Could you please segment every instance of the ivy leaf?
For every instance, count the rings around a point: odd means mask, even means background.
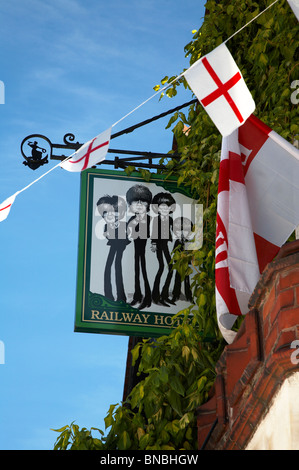
[[[149,445],[150,441],[150,434],[146,433],[148,434],[145,434],[141,437],[139,443],[141,451],[142,450],[143,450]]]
[[[166,127],[166,129],[170,128],[173,123],[178,119],[178,112],[176,112],[170,119]]]
[[[193,419],[194,418],[194,414],[190,412],[188,412],[183,415],[179,422],[181,429],[182,429],[186,428]]]
[[[119,450],[127,450],[129,449],[131,445],[131,441],[129,433],[127,431],[123,431],[118,441],[118,446]]]
[[[184,345],[182,349],[182,356],[187,360],[188,360],[190,353],[190,348],[186,345]]]
[[[127,175],[130,176],[132,172],[136,171],[135,170],[135,166],[130,166],[129,164],[129,166],[124,169],[126,170],[124,170]]]
[[[168,399],[171,406],[176,413],[180,416],[182,416],[181,400],[179,397],[178,392],[177,394],[174,390],[170,390],[167,394]]]
[[[174,375],[169,377],[169,384],[172,389],[177,393],[182,396],[186,395],[185,394],[185,389],[182,384],[178,376]]]
[[[132,365],[134,366],[136,362],[139,357],[139,352],[141,345],[140,343],[138,344],[131,350],[132,358]]]
[[[163,383],[167,383],[169,379],[168,370],[166,366],[165,368],[164,364],[160,369],[160,379]]]

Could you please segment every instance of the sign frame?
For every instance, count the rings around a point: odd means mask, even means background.
[[[80,202],[79,229],[76,299],[74,332],[78,332],[107,334],[144,337],[158,337],[169,334],[179,323],[183,321],[183,317],[179,316],[173,321],[174,315],[183,309],[177,308],[175,313],[168,313],[159,305],[153,306],[149,309],[140,310],[126,302],[111,300],[101,294],[91,290],[93,279],[92,271],[96,263],[91,260],[94,240],[96,204],[95,200],[96,188],[110,184],[109,191],[114,183],[119,186],[128,184],[153,185],[159,190],[180,195],[190,201],[194,202],[189,189],[183,186],[178,186],[177,178],[152,173],[150,181],[145,181],[139,172],[134,172],[129,175],[124,171],[96,169],[88,169],[81,173]],[[184,302],[186,308],[191,306],[193,302]],[[202,212],[200,216],[202,224]]]

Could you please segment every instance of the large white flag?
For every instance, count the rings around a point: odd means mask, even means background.
[[[83,145],[78,149],[72,157],[67,160],[62,162],[60,166],[66,170],[72,172],[79,172],[91,167],[104,160],[108,151],[111,135],[111,127],[105,131]]]
[[[8,216],[12,205],[18,193],[18,192],[16,193],[5,200],[1,205],[0,203],[0,222],[5,220]]]
[[[193,64],[184,74],[189,85],[207,112],[222,135],[227,136],[244,123],[248,117],[252,114],[255,108],[255,103],[233,58],[225,44],[221,44],[211,52]]]
[[[222,141],[222,145],[218,193],[216,242],[216,264],[215,268],[216,284],[216,307],[219,327],[225,339],[230,343],[236,334],[230,330],[237,316],[248,312],[248,301],[265,267],[275,256],[281,247],[299,224],[299,151],[284,139],[255,117],[251,116],[244,125]]]
[[[299,21],[299,0],[288,0],[288,2],[295,15],[296,16],[298,21]]]

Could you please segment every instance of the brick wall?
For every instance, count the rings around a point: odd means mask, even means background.
[[[258,424],[267,411],[274,395],[279,389],[286,377],[299,369],[299,365],[294,364],[291,360],[291,355],[294,350],[291,346],[292,341],[299,340],[299,240],[284,245],[274,261],[267,266],[250,300],[248,313],[233,343],[226,347],[216,367],[217,377],[208,402],[201,406],[198,411],[198,448],[221,450],[236,450],[245,448]]]

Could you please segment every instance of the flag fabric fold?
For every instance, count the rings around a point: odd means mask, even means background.
[[[184,74],[187,81],[192,90],[199,100],[206,111],[209,115],[220,132],[223,136],[227,136],[240,126],[245,123],[246,119],[252,114],[255,109],[255,104],[250,92],[247,87],[239,69],[225,44],[223,43],[211,52],[193,64]]]
[[[104,160],[108,151],[111,135],[111,127],[80,147],[72,156],[61,163],[60,166],[64,169],[71,172],[79,172],[91,167]]]
[[[296,17],[299,22],[299,0],[288,0],[288,3]]]
[[[281,247],[299,224],[299,151],[292,145],[263,123],[252,114],[244,125],[227,137],[223,138],[222,143],[218,191],[215,266],[216,288],[216,305],[219,328],[227,342],[231,343],[235,335],[231,329],[238,315],[247,314],[249,299],[265,267],[275,256]]]
[[[8,216],[11,209],[12,204],[13,204],[18,193],[18,192],[8,198],[3,202],[0,205],[0,222],[5,220]]]

